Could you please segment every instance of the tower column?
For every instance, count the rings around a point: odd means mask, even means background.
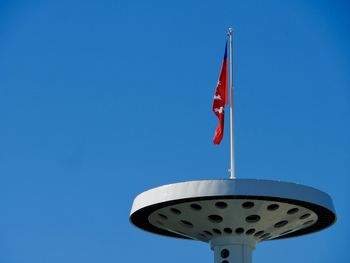
[[[256,242],[253,240],[243,238],[235,237],[225,236],[223,237],[219,237],[214,239],[210,241],[211,248],[214,252],[214,263],[252,263],[252,252],[255,248]]]

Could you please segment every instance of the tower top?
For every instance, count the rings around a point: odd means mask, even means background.
[[[321,230],[333,224],[336,219],[335,211],[330,196],[323,192],[314,188],[298,184],[276,181],[248,179],[237,179],[235,180],[212,180],[192,181],[161,186],[142,193],[135,198],[130,215],[131,222],[138,227],[150,232],[167,236],[211,242],[219,238],[234,239],[254,245],[262,241],[293,237],[311,233]]]

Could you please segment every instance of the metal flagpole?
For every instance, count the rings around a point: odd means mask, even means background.
[[[229,76],[230,76],[230,80],[229,84],[230,88],[230,170],[229,168],[230,175],[230,179],[235,179],[235,171],[234,150],[234,124],[233,103],[233,54],[233,29],[229,27],[229,32],[228,32],[230,43],[230,62],[229,60],[230,65],[229,67],[230,71]]]

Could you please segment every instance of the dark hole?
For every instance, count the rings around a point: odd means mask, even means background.
[[[206,238],[206,236],[204,234],[200,233],[199,232],[199,236],[204,237],[202,238]]]
[[[306,225],[310,224],[314,222],[314,220],[310,220],[302,224],[305,225]]]
[[[246,209],[250,209],[250,208],[254,207],[254,203],[252,202],[244,202],[242,205],[242,207]]]
[[[222,222],[223,218],[221,216],[217,215],[209,215],[208,217],[209,221],[213,222],[214,223],[218,223]]]
[[[246,231],[246,235],[250,235],[254,233],[255,231],[255,229],[254,228],[250,228],[252,229],[249,229]]]
[[[223,209],[227,207],[227,203],[223,202],[219,201],[221,202],[216,202],[215,205],[217,208]]]
[[[221,234],[221,231],[218,229],[212,229],[213,232],[217,234]]]
[[[267,210],[272,211],[274,211],[278,209],[279,207],[279,205],[277,204],[272,204],[268,206],[267,209]]]
[[[291,215],[296,213],[300,210],[297,208],[293,208],[289,210],[288,209],[287,214]]]
[[[220,263],[229,263],[229,261],[225,260],[224,260]]]
[[[260,235],[264,234],[264,231],[259,231],[255,233],[254,236],[257,237],[262,236]]]
[[[181,220],[180,222],[182,226],[188,227],[189,228],[193,228],[193,224],[190,222],[185,220]]]
[[[307,213],[308,214],[305,214],[299,217],[299,219],[305,219],[309,217],[310,217],[311,214]]]
[[[178,215],[182,213],[181,212],[179,209],[174,208],[170,208],[170,211],[173,212],[173,213]]]
[[[288,224],[288,221],[284,220],[285,221],[281,221],[275,224],[274,226],[275,228],[279,228],[284,226]]]
[[[212,233],[209,231],[206,230],[202,232],[204,232],[204,233],[210,236],[212,236]]]
[[[235,231],[235,233],[240,234],[241,234],[245,231],[244,230],[243,228],[237,228]]]
[[[260,220],[260,216],[258,215],[251,215],[246,217],[246,221],[249,223],[254,223],[259,221]]]
[[[202,209],[202,207],[198,204],[191,204],[190,206],[193,210],[197,210],[198,211]]]
[[[221,250],[221,257],[223,258],[227,258],[229,255],[230,254],[228,249],[225,249]]]
[[[224,228],[224,232],[229,234],[232,233],[232,229],[230,228]]]
[[[167,219],[169,218],[165,215],[160,213],[158,213],[158,216],[162,219]]]

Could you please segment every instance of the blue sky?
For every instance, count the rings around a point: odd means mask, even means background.
[[[133,198],[142,191],[164,184],[190,180],[228,178],[229,140],[227,129],[221,146],[213,146],[212,139],[217,121],[211,110],[212,98],[221,65],[227,28],[232,25],[236,31],[234,35],[235,130],[237,177],[242,178],[258,178],[302,183],[323,190],[333,197],[338,217],[337,223],[325,231],[303,237],[260,244],[254,252],[254,262],[350,262],[346,247],[350,231],[349,194],[350,150],[350,33],[349,3],[345,1],[256,1],[61,1],[0,1],[0,262],[12,263],[71,262],[213,262],[213,256],[207,244],[162,237],[141,231],[130,224],[128,218]]]

